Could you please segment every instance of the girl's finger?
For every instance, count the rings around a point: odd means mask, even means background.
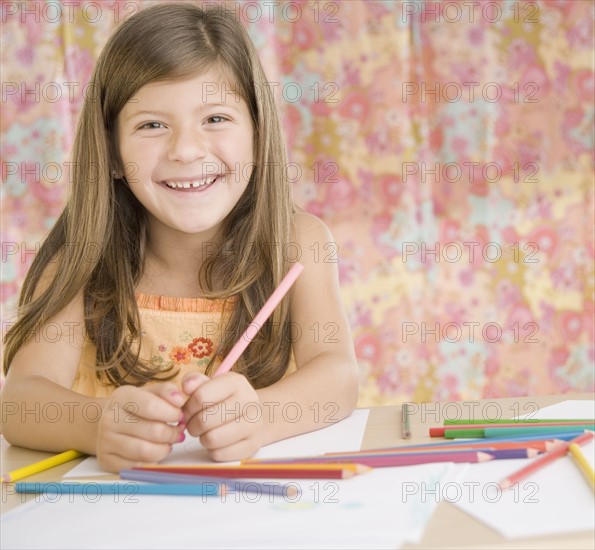
[[[159,388],[149,388],[139,390],[132,395],[129,401],[117,403],[122,409],[136,417],[151,420],[175,423],[179,422],[182,416],[181,406],[176,406],[171,403],[160,395],[160,391],[166,391]],[[111,415],[111,410],[106,412]],[[113,409],[112,405],[109,409]]]
[[[212,379],[207,376],[201,373],[195,372],[190,372],[183,377],[181,385],[184,392],[189,396],[193,394],[199,386]]]
[[[127,421],[119,423],[117,427],[113,432],[116,436],[131,437],[157,444],[174,444],[182,441],[181,435],[184,431],[186,426],[182,422],[175,425],[160,421],[150,420],[132,415]]]
[[[119,434],[115,434],[110,443],[109,450],[103,457],[109,457],[110,462],[125,461],[138,464],[153,463],[159,462],[169,455],[172,449],[172,445],[165,443],[156,443],[138,438]]]
[[[202,445],[210,451],[229,447],[240,441],[245,439],[247,435],[252,434],[258,427],[249,423],[245,418],[238,422],[231,421],[208,430],[200,435],[200,441]]]
[[[176,384],[169,382],[151,385],[146,387],[146,391],[160,397],[169,403],[176,407],[181,407],[186,403],[187,397]]]
[[[214,449],[209,449],[209,457],[213,460],[219,462],[223,462],[248,459],[252,457],[259,448],[251,438],[243,439],[225,447]]]
[[[184,408],[187,419],[204,410],[208,417],[216,405],[221,408],[224,401],[231,400],[235,396],[234,401],[240,401],[241,396],[257,396],[245,377],[237,373],[229,372],[218,377],[201,382],[191,394]],[[232,415],[235,409],[231,408],[228,413]],[[227,410],[221,409],[225,416],[227,416]],[[246,397],[244,400],[249,401]]]

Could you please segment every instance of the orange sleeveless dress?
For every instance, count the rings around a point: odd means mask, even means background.
[[[141,359],[153,365],[160,365],[164,370],[172,365],[177,374],[171,381],[179,385],[186,372],[204,372],[216,349],[226,328],[225,324],[226,314],[223,310],[223,300],[212,300],[201,298],[180,298],[136,293],[141,325]],[[96,377],[95,359],[96,355],[95,345],[89,342],[85,344],[77,373],[70,389],[85,395],[97,397],[107,397],[115,388],[106,379]],[[297,370],[292,351],[290,363],[284,377]],[[221,363],[222,358],[216,358],[215,366]]]

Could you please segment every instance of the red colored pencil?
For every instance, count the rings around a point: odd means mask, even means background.
[[[509,427],[516,428],[529,427],[536,428],[536,422],[530,423],[518,422],[516,423],[500,423],[496,424],[492,423],[480,424],[465,424],[449,425],[438,427],[429,428],[429,433],[430,437],[445,437],[445,430],[453,431],[474,429],[479,430],[487,428],[504,428]],[[562,422],[546,422],[537,424],[539,427],[560,426],[572,426],[583,425],[589,422],[572,421]]]
[[[562,443],[550,451],[543,454],[526,466],[500,481],[499,485],[502,490],[506,490],[519,481],[527,477],[545,466],[561,457],[565,456],[568,451],[569,446],[573,443],[578,445],[582,445],[593,439],[594,432],[588,431],[570,441]]]

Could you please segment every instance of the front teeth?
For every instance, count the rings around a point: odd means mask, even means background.
[[[168,187],[176,189],[176,188],[183,189],[195,188],[203,186],[212,184],[216,180],[218,176],[211,176],[213,177],[202,180],[188,181],[181,182],[173,181],[166,181],[165,183]]]

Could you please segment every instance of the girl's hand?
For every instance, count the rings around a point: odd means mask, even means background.
[[[182,407],[187,399],[173,383],[160,383],[144,388],[129,386],[118,387],[111,395],[103,408],[97,431],[97,447],[96,451],[98,462],[103,469],[115,472],[146,463],[156,463],[163,459],[171,452],[173,444],[182,441],[185,427],[183,420]]]
[[[262,445],[263,438],[264,416],[257,393],[244,376],[233,372],[229,372],[211,379],[201,373],[188,373],[182,381],[182,389],[189,397],[183,408],[189,434],[199,438],[201,443],[208,451],[210,458],[216,461],[230,461],[244,459],[253,455]]]

